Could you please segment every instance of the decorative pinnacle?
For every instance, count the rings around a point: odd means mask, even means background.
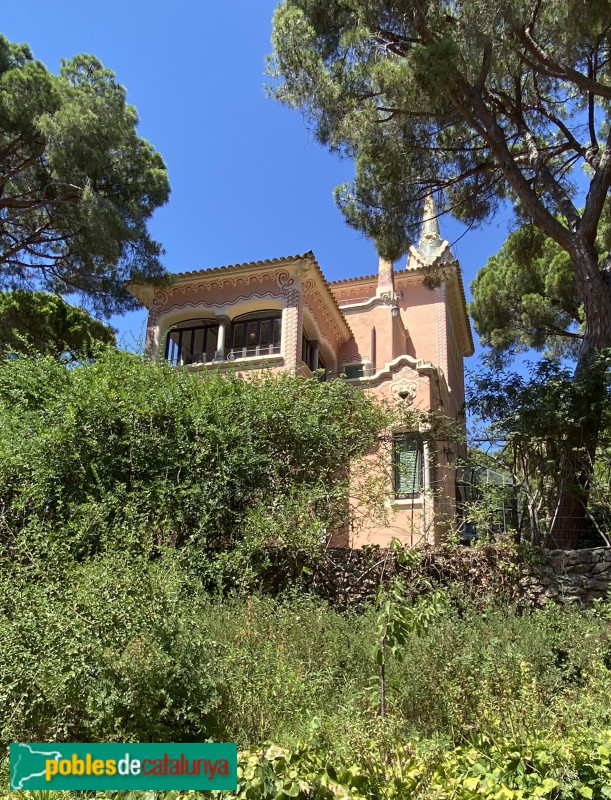
[[[432,193],[425,198],[423,217],[423,221],[420,239],[419,243],[419,247],[428,244],[436,244],[442,241],[439,229],[435,205]]]

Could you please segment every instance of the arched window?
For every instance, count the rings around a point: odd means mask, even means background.
[[[243,315],[235,318],[231,325],[230,348],[227,358],[231,359],[264,355],[280,354],[281,346],[281,315],[279,311],[266,310]]]
[[[215,321],[202,319],[191,319],[176,323],[167,334],[166,342],[165,357],[172,365],[205,363],[214,360],[217,350],[219,324]]]

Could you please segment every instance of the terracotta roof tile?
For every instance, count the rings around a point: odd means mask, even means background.
[[[249,262],[228,265],[224,265],[179,273],[171,273],[167,276],[174,279],[190,278],[217,273],[223,271],[244,269],[245,268],[269,266],[277,265],[286,262],[299,260],[308,258],[316,262],[314,253],[310,250],[305,253]]]

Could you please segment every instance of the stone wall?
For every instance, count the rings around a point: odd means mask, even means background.
[[[437,585],[457,585],[473,597],[497,596],[524,607],[540,607],[551,601],[588,604],[609,594],[611,586],[611,548],[599,548],[574,551],[536,551],[529,548],[518,549],[506,546],[470,548],[431,548],[420,551],[418,557],[408,559],[406,564],[399,563],[396,552],[381,548],[350,549],[344,548],[329,548],[320,556],[314,557],[283,550],[269,551],[271,564],[264,577],[265,588],[275,593],[296,585],[307,591],[318,594],[340,609],[372,600],[381,581],[386,581],[395,575],[401,575],[408,582],[416,584],[419,576]]]
[[[555,550],[543,551],[539,568],[532,576],[524,577],[523,586],[526,596],[539,603],[551,599],[563,602],[579,602],[590,603],[594,600],[609,595],[611,587],[611,548],[607,547],[571,551]]]

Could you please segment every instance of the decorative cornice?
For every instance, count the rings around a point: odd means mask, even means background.
[[[347,341],[351,338],[351,333],[348,328],[342,330],[334,314],[332,313],[320,292],[315,279],[309,278],[302,283],[302,291],[305,303],[311,311],[315,318],[320,317],[330,330],[335,339],[337,346]]]
[[[313,259],[315,254],[310,250],[302,254],[287,256],[230,265],[219,266],[191,271],[187,271],[178,273],[173,273],[167,276],[173,282],[189,279],[234,271],[243,271],[247,269],[259,268],[265,266],[273,266],[300,261]],[[131,286],[140,285],[130,281],[127,285],[128,291]]]

